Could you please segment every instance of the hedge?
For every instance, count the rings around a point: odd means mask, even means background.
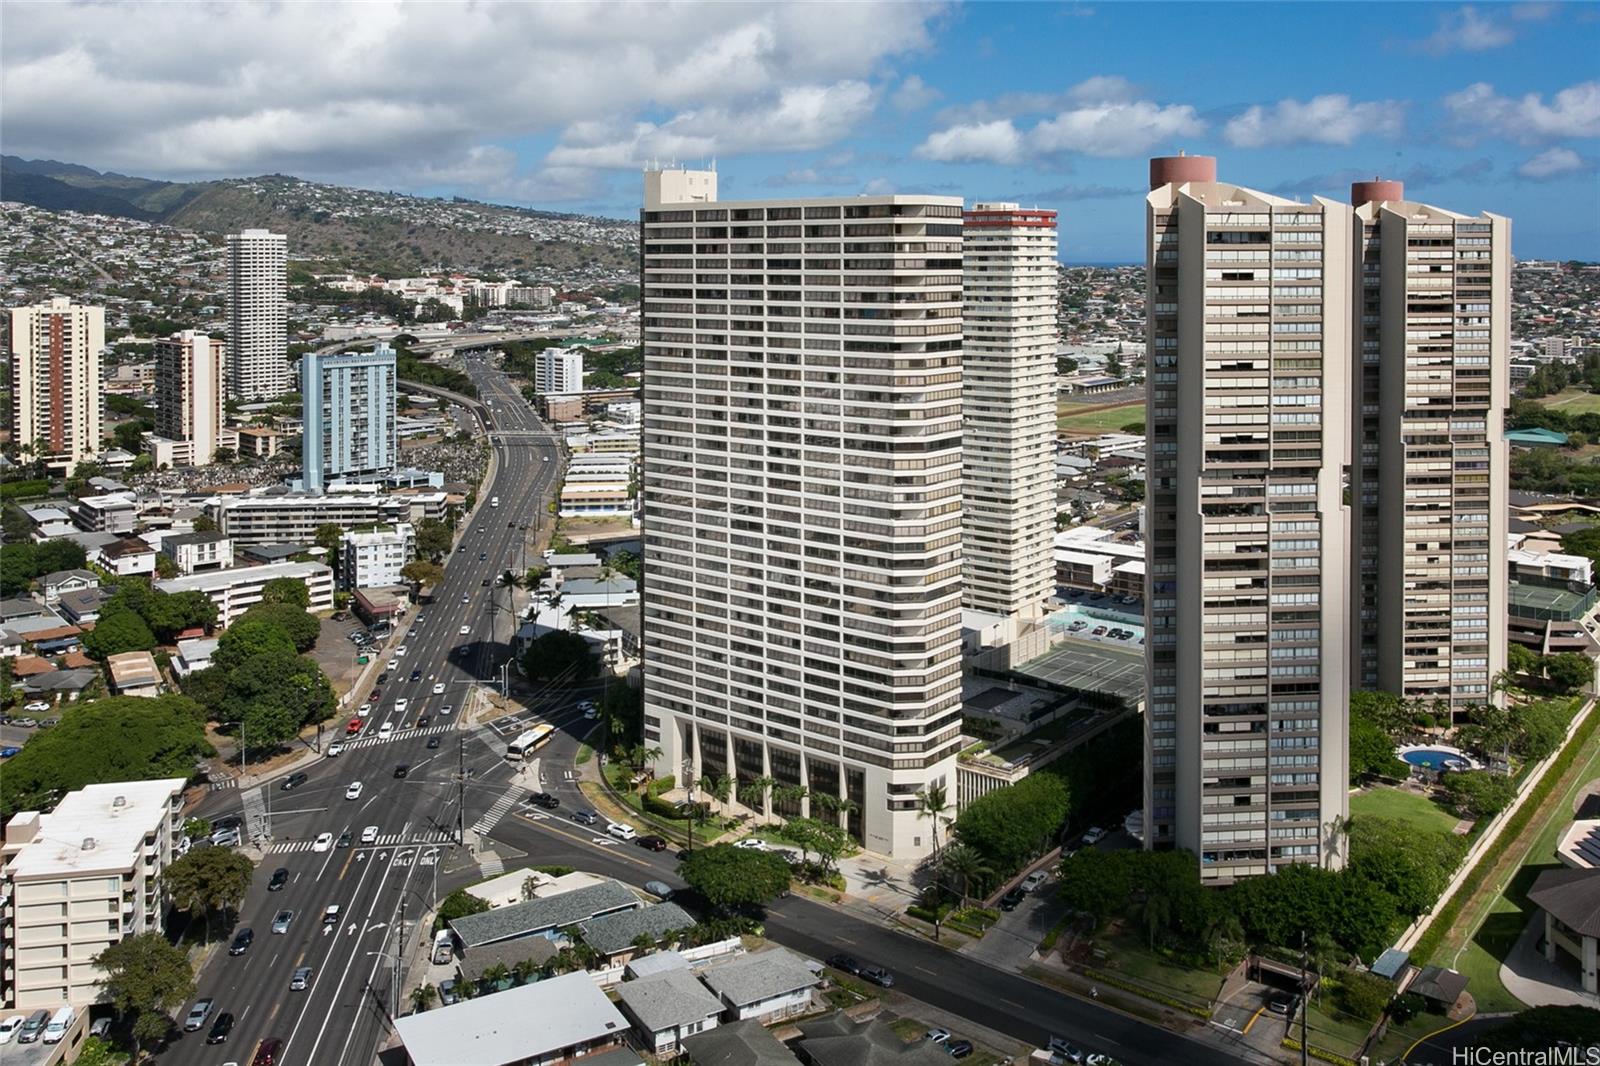
[[[1308,1050],[1308,1056],[1340,1066],[1358,1066],[1357,1061],[1319,1047],[1315,1045],[1311,1045]],[[1298,1051],[1302,1048],[1300,1042],[1290,1037],[1285,1037],[1280,1044],[1283,1048],[1293,1051]]]
[[[19,499],[44,496],[48,493],[50,482],[46,480],[17,480],[0,485],[0,498],[8,499]]]
[[[1600,711],[1591,711],[1585,721],[1551,764],[1513,816],[1508,820],[1495,841],[1479,859],[1446,904],[1436,911],[1432,921],[1413,947],[1410,957],[1426,961],[1431,959],[1447,932],[1456,925],[1461,909],[1481,885],[1498,859],[1527,826],[1600,725]]]

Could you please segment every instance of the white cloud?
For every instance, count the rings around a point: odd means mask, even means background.
[[[1404,103],[1395,100],[1354,102],[1345,94],[1324,94],[1304,102],[1287,99],[1270,106],[1254,105],[1228,122],[1223,131],[1225,139],[1233,146],[1251,148],[1307,143],[1348,145],[1364,135],[1394,137],[1402,130]]]
[[[1009,119],[1001,119],[990,122],[957,126],[932,133],[914,152],[921,158],[945,162],[988,162],[1006,164],[1018,162],[1022,155],[1023,137]]]
[[[855,3],[830,7],[825,19],[803,4],[422,4],[376,1],[314,5],[240,2],[214,5],[115,3],[7,5],[0,43],[0,113],[10,154],[59,158],[160,177],[198,177],[275,171],[403,188],[407,182],[473,180],[507,189],[574,189],[584,184],[583,169],[638,163],[621,155],[627,144],[726,153],[776,146],[814,146],[845,133],[875,102],[866,86],[882,78],[890,61],[928,48],[941,6],[912,3]],[[585,147],[595,164],[579,167],[555,153],[542,167],[519,171],[504,145],[551,134],[562,144]],[[569,131],[603,122],[618,139],[604,143]],[[838,107],[829,131],[816,106]],[[775,127],[779,121],[798,124],[792,136]]]
[[[1469,5],[1440,16],[1437,30],[1420,44],[1422,49],[1434,54],[1444,54],[1457,51],[1478,52],[1501,47],[1511,42],[1515,35],[1510,28],[1479,13],[1477,9]]]
[[[938,117],[945,127],[929,135],[915,151],[920,157],[944,161],[980,161],[1007,164],[1068,153],[1105,157],[1134,157],[1176,138],[1198,136],[1207,126],[1191,105],[1163,104],[1138,98],[1139,88],[1121,76],[1094,76],[1060,93],[1015,93],[946,110]],[[1043,115],[1031,128],[1023,128],[1015,120],[1024,115]]]
[[[1580,156],[1575,150],[1563,147],[1552,147],[1536,155],[1519,166],[1516,171],[1520,176],[1533,180],[1548,180],[1594,169],[1594,164]]]
[[[859,179],[850,173],[821,171],[813,167],[805,168],[794,168],[779,174],[769,175],[762,183],[768,187],[779,188],[795,186],[852,186],[859,183]]]
[[[942,94],[938,90],[926,85],[920,76],[914,74],[905,78],[892,95],[891,101],[896,110],[902,113],[910,113],[921,109],[937,101]]]
[[[1600,81],[1588,81],[1560,90],[1546,103],[1542,94],[1529,93],[1519,98],[1499,96],[1490,84],[1480,82],[1445,97],[1443,103],[1462,139],[1470,141],[1482,136],[1499,137],[1527,144],[1563,138],[1600,137]]]

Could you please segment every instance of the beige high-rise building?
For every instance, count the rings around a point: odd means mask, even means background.
[[[146,437],[146,447],[159,466],[210,465],[219,446],[236,447],[237,436],[225,430],[223,345],[202,332],[187,330],[155,342],[156,379],[156,429]]]
[[[1056,211],[1020,208],[1016,203],[975,203],[965,214],[963,236],[963,500],[963,607],[1025,620],[1039,617],[1055,588],[1052,538],[1056,508],[1054,463],[1058,276]]]
[[[103,973],[92,961],[99,952],[127,937],[162,930],[166,903],[160,882],[182,830],[183,778],[88,785],[63,797],[52,812],[21,811],[7,821],[0,856],[0,944],[5,952],[0,972],[0,1007],[24,1010],[88,1004],[101,998]]]
[[[1508,460],[1504,436],[1510,320],[1510,219],[1491,214],[1469,216],[1405,199],[1401,182],[1375,180],[1353,184],[1352,330],[1358,341],[1353,362],[1359,385],[1353,428],[1360,450],[1352,469],[1351,496],[1358,506],[1355,684],[1445,706],[1458,721],[1471,706],[1490,701],[1492,679],[1506,666]]]
[[[1148,845],[1191,850],[1207,882],[1223,882],[1296,863],[1340,864],[1334,822],[1347,813],[1351,532],[1344,480],[1350,457],[1351,208],[1320,197],[1303,204],[1218,180],[1210,157],[1153,159],[1147,208],[1148,246],[1147,716],[1146,797]]]
[[[927,821],[917,818],[918,793],[936,782],[953,792],[960,725],[962,205],[958,198],[890,195],[719,203],[714,171],[652,170],[646,172],[642,232],[644,742],[663,751],[657,771],[680,779],[729,778],[735,795],[765,812],[839,819],[867,849],[896,856],[918,856],[932,849]],[[739,792],[764,779],[777,783],[761,797]]]
[[[53,472],[70,473],[80,462],[100,452],[104,411],[101,354],[105,344],[104,307],[77,304],[64,297],[56,297],[43,304],[9,309],[13,438],[25,456],[43,457]]]
[[[263,229],[247,229],[227,236],[229,275],[229,305],[228,384],[230,396],[243,400],[273,398],[292,391],[292,377],[287,357],[286,236]]]

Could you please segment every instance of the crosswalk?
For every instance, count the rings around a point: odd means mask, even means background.
[[[492,830],[505,815],[509,811],[513,808],[523,795],[525,790],[520,784],[514,784],[508,788],[482,816],[473,824],[472,829],[475,833],[483,834]]]
[[[375,734],[342,741],[342,750],[348,751],[378,744],[454,731],[455,727],[450,721],[440,724],[432,724],[422,729],[410,728],[394,730],[387,738]]]
[[[228,778],[220,781],[213,781],[209,782],[209,791],[213,792],[239,789],[238,778]]]
[[[380,834],[375,843],[357,845],[363,849],[382,848],[392,848],[410,845],[451,844],[455,842],[454,833],[444,829],[432,829],[407,833]],[[310,852],[314,846],[314,840],[275,841],[266,851],[270,854],[288,854]]]
[[[492,855],[479,860],[480,876],[487,877],[497,877],[504,873],[504,860],[497,855]]]

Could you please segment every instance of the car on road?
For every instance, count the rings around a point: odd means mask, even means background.
[[[442,742],[442,738],[438,736],[431,736],[427,742],[426,747],[431,750],[440,748]]]
[[[241,844],[240,830],[234,827],[215,830],[210,838],[212,846],[228,848],[237,847]]]
[[[379,727],[378,735],[380,739],[386,739],[390,737],[394,730],[394,725],[390,722],[386,721]]]
[[[291,991],[303,991],[308,988],[313,972],[313,968],[309,966],[302,966],[294,969],[289,987]]]
[[[359,799],[363,791],[363,784],[360,780],[350,783],[346,790],[345,797],[348,800],[354,800]]]
[[[360,718],[352,718],[346,726],[346,736],[354,736],[360,733],[364,726],[364,720]]]
[[[397,658],[390,658],[386,665],[386,669],[392,671],[398,669],[399,665]]]
[[[543,809],[550,810],[556,809],[560,806],[558,798],[546,792],[533,792],[528,797],[528,802]]]
[[[267,888],[268,892],[281,891],[287,884],[290,877],[290,871],[286,868],[280,867],[275,870],[271,876]]]
[[[446,685],[442,682],[438,682],[433,685],[431,690],[433,695],[441,695],[445,693],[446,689]]]
[[[186,1017],[183,1024],[183,1031],[188,1032],[197,1031],[204,1026],[214,1004],[214,1000],[208,997],[197,1000],[191,1008]]]
[[[644,883],[643,887],[645,891],[664,900],[670,900],[674,894],[674,889],[665,883],[657,880],[652,880]]]
[[[278,912],[274,918],[270,930],[275,934],[286,934],[293,919],[295,911],[288,909],[283,909]]]
[[[235,1019],[233,1014],[229,1012],[223,1012],[218,1015],[206,1037],[206,1044],[217,1044],[226,1042],[234,1024]]]
[[[895,983],[892,973],[881,967],[875,966],[863,966],[857,975],[872,983],[884,988],[892,988]]]
[[[640,847],[653,852],[661,852],[667,849],[668,843],[665,839],[657,835],[639,836],[634,842]]]
[[[328,926],[337,925],[340,919],[341,908],[340,905],[334,904],[327,907],[324,912],[322,921],[324,926]]]
[[[409,701],[406,697],[395,700],[394,709],[395,713],[403,714],[409,706]]]
[[[254,937],[253,930],[249,928],[243,928],[238,930],[229,947],[229,955],[234,956],[242,955],[249,949]]]
[[[767,846],[765,842],[753,837],[746,837],[736,842],[734,847],[745,850],[767,850]]]
[[[394,654],[396,658],[404,657],[408,652],[408,645],[401,645],[395,649]]]
[[[312,848],[313,852],[325,852],[330,850],[334,838],[332,832],[323,832],[315,838]]]
[[[402,763],[397,765],[393,772],[394,779],[402,779],[407,777],[410,769],[410,765]]]
[[[925,1034],[925,1038],[928,1042],[938,1044],[944,1044],[950,1039],[951,1033],[948,1029],[936,1027],[928,1030]]]
[[[952,1041],[946,1045],[946,1049],[953,1059],[962,1059],[968,1057],[973,1054],[974,1046],[970,1040],[961,1039]]]
[[[471,629],[470,625],[462,625],[458,631],[458,635],[465,636],[470,635]]]
[[[350,830],[343,830],[340,834],[336,843],[336,847],[340,849],[347,849],[353,844],[353,838]]]
[[[470,604],[470,594],[463,594],[461,601],[462,604]],[[485,581],[485,586],[487,583]]]
[[[1064,1038],[1058,1037],[1051,1037],[1046,1048],[1053,1054],[1061,1057],[1066,1063],[1082,1063],[1085,1055],[1084,1051]]]
[[[452,713],[453,707],[450,705],[443,705],[437,713],[442,717],[447,717]]]
[[[1014,910],[1026,897],[1027,893],[1019,886],[1008,891],[999,901],[1000,909],[1007,912]]]
[[[486,561],[486,553],[480,552],[479,557],[479,561]]]
[[[339,741],[335,741],[330,744],[325,753],[326,757],[338,757],[344,750],[344,744]]]
[[[1105,838],[1106,832],[1102,827],[1094,826],[1085,831],[1082,837],[1082,844],[1085,846],[1091,846],[1098,843]]]
[[[586,825],[592,826],[597,824],[599,820],[598,816],[593,810],[578,809],[571,812],[571,818],[576,822]]]
[[[1024,893],[1031,893],[1044,884],[1048,876],[1045,871],[1040,870],[1030,873],[1018,886]]]
[[[413,670],[409,676],[409,681],[414,683],[420,680],[422,676],[422,672],[419,668]]]
[[[290,774],[283,782],[280,786],[280,790],[285,791],[289,791],[294,789],[305,783],[308,779],[308,775],[303,772],[296,772]]]
[[[377,839],[379,831],[379,827],[375,825],[368,825],[363,830],[361,836],[361,843],[365,845],[375,843]]]
[[[638,834],[635,828],[625,823],[610,823],[607,827],[607,834],[619,840],[628,841],[634,840]]]
[[[431,717],[426,714],[418,715],[414,728],[420,729],[425,728],[431,723]]]
[[[861,964],[851,956],[843,954],[835,954],[825,959],[825,965],[851,975],[858,975],[862,968]]]
[[[278,1066],[281,1057],[284,1044],[280,1038],[268,1037],[261,1041],[251,1062],[250,1066]]]

